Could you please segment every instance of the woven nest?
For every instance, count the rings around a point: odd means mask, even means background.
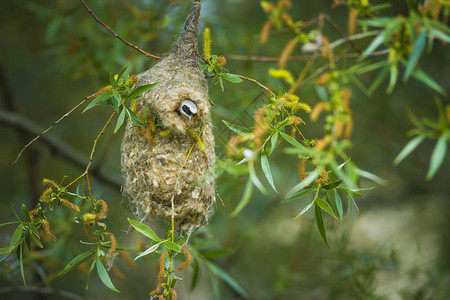
[[[196,228],[205,223],[213,212],[215,201],[214,180],[212,170],[215,162],[214,143],[210,113],[211,107],[206,80],[201,70],[196,56],[198,21],[200,10],[200,4],[195,2],[186,22],[182,33],[174,49],[149,70],[139,75],[139,84],[159,83],[153,88],[140,96],[133,105],[134,111],[146,124],[141,128],[128,121],[121,148],[121,162],[124,179],[123,193],[132,203],[140,217],[160,217],[167,220],[173,216],[181,229]],[[193,102],[197,108],[197,113],[190,118],[181,112],[180,107],[185,100]],[[194,135],[199,136],[204,146],[202,150]]]

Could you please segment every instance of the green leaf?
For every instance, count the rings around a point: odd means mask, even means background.
[[[87,107],[83,110],[83,113],[88,110],[106,100],[112,96],[112,90],[108,90],[103,93],[95,98],[95,99],[91,101]]]
[[[314,203],[314,199],[312,202],[305,207],[304,208],[294,219],[297,219],[298,218],[310,209],[315,202]]]
[[[109,275],[100,259],[97,259],[96,262],[97,268],[97,272],[102,282],[110,289],[116,292],[120,293],[121,292],[117,289],[115,287],[111,281]]]
[[[112,105],[113,103],[114,108],[116,111],[117,112],[119,111],[119,107],[122,101],[122,97],[121,96],[117,90],[113,90]]]
[[[422,30],[421,34],[419,36],[415,41],[413,50],[406,66],[406,69],[404,74],[403,81],[407,81],[411,75],[415,67],[417,62],[422,55],[425,49],[426,43],[427,32],[426,30]]]
[[[442,164],[445,158],[447,149],[447,141],[444,135],[438,139],[438,140],[432,154],[431,158],[430,165],[426,178],[426,180],[431,180]]]
[[[320,187],[327,190],[330,190],[335,188],[340,185],[343,181],[344,180],[339,180],[322,186]]]
[[[361,55],[359,58],[360,61],[364,59],[371,54],[383,43],[388,39],[390,35],[394,33],[397,29],[398,22],[394,21],[393,20],[390,26],[388,27],[383,31],[374,39],[373,39],[371,43],[365,50]]]
[[[238,75],[227,73],[222,73],[221,76],[228,81],[234,83],[239,83],[243,81]]]
[[[280,132],[280,134],[283,138],[284,139],[292,145],[298,148],[302,149],[306,148],[302,145],[295,139],[283,132]]]
[[[343,212],[343,208],[342,201],[338,192],[335,188],[334,190],[334,194],[337,210],[340,218],[342,221]]]
[[[292,188],[287,193],[287,197],[291,197],[292,196],[296,193],[302,190],[306,187],[311,184],[319,177],[322,170],[321,168],[316,168],[315,170],[310,173],[309,174],[306,178]]]
[[[222,92],[224,92],[224,87],[222,77],[218,77],[218,78]]]
[[[25,204],[22,204],[21,208],[22,212],[23,215],[28,222],[32,222],[31,221],[27,207],[26,208]]]
[[[250,129],[227,122],[223,120],[221,121],[231,130],[236,133],[240,135],[244,135],[253,132]]]
[[[208,268],[214,275],[218,277],[226,283],[235,291],[241,296],[248,299],[248,295],[245,291],[231,276],[218,266],[211,262],[205,259],[203,261]]]
[[[132,220],[129,218],[128,217],[128,221],[137,231],[156,242],[161,242],[161,239],[156,235],[152,229],[151,229],[146,225],[134,220]]]
[[[21,243],[18,248],[18,257],[20,268],[21,274],[25,288],[27,287],[24,270],[23,257],[24,246],[23,243]]]
[[[368,179],[377,183],[381,185],[383,185],[387,184],[387,181],[383,179],[378,176],[367,171],[356,168],[355,170],[356,174],[364,178]]]
[[[251,179],[253,183],[263,194],[267,193],[266,189],[265,188],[257,176],[254,168],[254,164],[253,160],[250,160],[248,166],[249,170],[249,174]]]
[[[94,261],[92,262],[89,270],[88,273],[86,285],[86,290],[88,290],[89,280],[90,280],[90,276],[94,267],[96,263],[96,260],[92,260]]]
[[[31,239],[35,245],[36,245],[40,248],[44,248],[40,240],[33,234],[31,234]]]
[[[176,251],[174,252],[181,253],[181,246],[173,242],[169,241],[165,241],[164,244],[165,247],[169,250]]]
[[[322,238],[325,242],[328,247],[330,248],[330,247],[327,240],[326,229],[324,224],[322,210],[316,202],[315,205],[315,216],[316,224]]]
[[[384,80],[387,76],[389,71],[389,66],[385,66],[378,74],[377,76],[368,90],[369,94],[372,94]]]
[[[125,118],[125,109],[122,109],[122,110],[117,120],[116,126],[114,132],[115,133],[119,130],[123,123]]]
[[[320,208],[335,218],[338,219],[332,209],[328,202],[318,197],[314,200],[317,205],[319,205]]]
[[[386,92],[389,94],[393,91],[394,88],[397,81],[398,75],[398,67],[397,63],[392,63],[390,66],[390,78],[388,87]]]
[[[20,221],[14,221],[12,222],[8,222],[0,224],[0,227],[11,225],[20,223]]]
[[[261,163],[262,169],[266,177],[266,178],[274,190],[274,191],[278,193],[278,192],[275,186],[274,181],[272,176],[268,159],[266,154],[262,154],[261,157]]]
[[[150,90],[160,82],[155,82],[157,83],[148,84],[140,86],[135,89],[125,98],[124,102],[126,103],[135,99],[138,98],[141,94]]]
[[[307,195],[312,193],[316,191],[317,189],[316,187],[312,187],[301,191],[281,201],[281,203],[285,203],[293,200]]]
[[[17,245],[22,236],[23,230],[23,226],[24,225],[20,224],[19,225],[16,229],[12,236],[9,248],[10,250],[8,251],[12,252]]]
[[[116,80],[115,79],[115,84],[116,86],[118,82],[119,84],[119,82],[125,74],[126,70],[127,70],[128,66],[125,66],[119,73]]]
[[[143,252],[139,253],[138,252],[138,256],[133,260],[135,261],[141,257],[145,256],[152,253],[158,249],[159,247],[163,242],[160,242],[152,246]]]
[[[272,135],[270,140],[271,144],[271,148],[269,154],[270,156],[276,148],[276,147],[278,143],[278,131],[274,133],[272,134],[274,135]]]
[[[65,266],[63,270],[59,272],[57,276],[60,276],[67,273],[71,271],[75,268],[82,263],[86,261],[95,254],[97,250],[90,250],[92,251],[87,251],[82,253],[78,255],[74,258]]]
[[[1,255],[9,254],[9,247],[3,247],[5,248],[0,248],[0,255]]]
[[[440,39],[441,40],[447,43],[450,43],[450,36],[436,29],[432,29],[431,32],[434,38]]]
[[[393,163],[395,165],[397,165],[413,151],[418,147],[425,138],[426,137],[422,135],[418,135],[413,139],[410,140],[405,146],[395,159]]]
[[[137,117],[135,113],[125,106],[124,105],[124,109],[128,117],[131,121],[133,123],[138,126],[143,126],[143,124],[141,120]]]
[[[28,228],[26,228],[24,239],[27,246],[30,251],[31,251],[31,240],[30,229]]]
[[[412,75],[414,78],[420,81],[429,87],[442,94],[442,95],[446,95],[447,94],[445,90],[435,81],[427,74],[421,70],[419,69],[415,69]]]
[[[253,186],[252,182],[250,178],[248,178],[247,183],[244,190],[243,194],[240,201],[238,205],[235,209],[230,215],[230,217],[235,217],[248,203],[252,194]]]

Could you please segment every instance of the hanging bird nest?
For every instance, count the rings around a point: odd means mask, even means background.
[[[174,218],[182,230],[199,227],[206,222],[213,212],[215,201],[215,192],[213,170],[215,159],[214,146],[215,146],[210,113],[211,107],[206,80],[196,57],[198,22],[200,11],[200,2],[195,2],[187,19],[180,37],[174,49],[149,70],[139,75],[139,85],[158,83],[151,90],[141,95],[131,107],[145,124],[141,128],[128,121],[121,148],[121,165],[124,178],[123,193],[131,202],[139,217],[160,217],[164,219]]]

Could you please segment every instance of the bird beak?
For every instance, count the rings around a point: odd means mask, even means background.
[[[190,116],[192,115],[188,116],[190,121],[192,120],[192,116]]]

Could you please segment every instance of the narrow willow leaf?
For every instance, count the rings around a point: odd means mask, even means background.
[[[148,84],[140,86],[135,89],[125,98],[124,102],[126,103],[131,101],[139,97],[141,94],[150,90],[160,82],[155,82],[157,83]]]
[[[31,238],[30,229],[28,228],[27,227],[25,233],[24,238],[25,242],[29,250],[31,251]]]
[[[252,182],[250,178],[249,177],[242,196],[240,201],[238,205],[235,209],[230,215],[230,217],[235,217],[248,203],[252,194],[253,186]]]
[[[268,159],[266,154],[262,154],[261,157],[261,163],[262,169],[266,177],[266,178],[274,190],[274,191],[278,193],[278,192],[275,186],[274,181],[272,176],[270,167]]]
[[[392,63],[390,66],[390,78],[388,87],[386,91],[388,94],[392,93],[393,90],[397,81],[398,75],[398,67],[397,63]]]
[[[285,203],[293,200],[307,195],[312,193],[316,191],[317,189],[316,187],[312,187],[301,191],[281,201],[281,203]]]
[[[163,242],[160,242],[152,246],[143,252],[139,253],[138,252],[138,256],[133,260],[135,261],[140,258],[147,255],[152,253],[156,251]]]
[[[124,105],[124,109],[127,115],[131,121],[133,123],[138,126],[143,126],[143,124],[141,120],[137,117],[135,113],[125,106]]]
[[[121,104],[122,100],[122,98],[120,94],[117,90],[113,90],[113,94],[112,101],[114,108],[116,111],[117,113],[119,110],[119,105]]]
[[[430,165],[426,178],[426,180],[431,180],[442,164],[445,158],[446,153],[447,149],[447,141],[445,136],[441,136],[438,140],[432,154],[431,158]]]
[[[321,188],[328,190],[334,189],[335,188],[340,185],[343,181],[344,180],[337,180],[339,181],[332,182],[332,183],[321,186]]]
[[[407,63],[406,68],[403,79],[403,81],[407,81],[411,75],[415,67],[417,62],[422,55],[425,49],[426,43],[427,32],[426,30],[422,30],[421,34],[419,36],[415,41],[413,49],[410,57]]]
[[[116,79],[115,78],[115,82],[116,86],[117,84],[122,78],[125,74],[126,71],[128,67],[129,66],[125,66],[119,73]]]
[[[181,246],[177,244],[170,241],[166,241],[165,240],[164,245],[168,250],[176,251],[174,252],[181,253]]]
[[[121,292],[117,289],[115,287],[111,281],[109,275],[100,259],[97,259],[96,262],[97,268],[97,272],[102,282],[110,289],[116,292],[120,293]]]
[[[280,132],[280,134],[283,138],[284,139],[292,145],[298,148],[302,149],[306,148],[302,145],[295,139],[283,132]]]
[[[44,248],[40,240],[33,234],[31,234],[31,239],[35,245],[36,245],[40,248]]]
[[[439,39],[446,42],[446,43],[450,43],[450,35],[445,34],[445,33],[440,31],[436,29],[432,29],[431,32],[434,38]]]
[[[117,120],[116,126],[114,132],[115,133],[119,130],[123,123],[125,118],[125,109],[122,109],[122,110]]]
[[[22,242],[18,247],[18,256],[20,268],[21,274],[25,288],[27,287],[24,270],[23,255],[24,248],[24,244]]]
[[[388,27],[382,32],[374,39],[373,39],[371,43],[365,50],[361,55],[359,58],[359,62],[360,61],[364,59],[371,54],[383,43],[387,40],[392,33],[394,33],[397,28],[398,22],[392,21],[391,25]]]
[[[231,130],[236,133],[240,135],[244,135],[253,132],[250,129],[240,126],[227,122],[223,120],[221,121]]]
[[[21,208],[22,212],[23,215],[28,222],[32,222],[31,221],[27,207],[26,208],[25,204],[22,204]]]
[[[347,195],[350,202],[350,204],[356,208],[358,215],[360,212],[359,207],[357,205],[353,197],[353,193],[349,192],[348,191]]]
[[[309,210],[315,202],[314,203],[314,199],[312,202],[305,207],[303,209],[294,219],[297,219],[298,218]]]
[[[251,179],[253,183],[261,192],[261,193],[266,194],[267,192],[265,188],[257,176],[254,168],[254,164],[253,160],[251,160],[248,165],[249,169],[249,174]]]
[[[24,225],[20,224],[19,225],[16,229],[12,236],[9,248],[10,250],[8,251],[12,252],[21,238],[22,236],[23,230],[23,226]]]
[[[95,99],[91,101],[87,107],[83,110],[83,113],[88,110],[106,100],[112,96],[112,90],[108,90],[103,93],[95,98]]]
[[[355,170],[358,175],[364,178],[368,179],[377,183],[381,185],[383,185],[387,184],[387,181],[383,179],[378,176],[367,171],[356,168],[358,169]]]
[[[0,227],[11,225],[17,224],[21,222],[18,221],[14,221],[12,222],[8,222],[0,224]]]
[[[328,247],[330,248],[330,247],[327,240],[326,229],[324,224],[322,210],[316,202],[315,204],[315,218],[317,227],[322,238]]]
[[[227,73],[222,73],[221,76],[228,81],[234,83],[239,83],[243,81],[238,75]]]
[[[337,210],[340,218],[342,221],[343,213],[343,206],[342,201],[338,192],[335,188],[334,190],[334,194]]]
[[[276,147],[278,143],[278,132],[275,132],[271,137],[270,141],[271,143],[271,148],[269,154],[270,156],[276,148]]]
[[[314,201],[321,209],[329,214],[333,217],[337,219],[338,219],[332,209],[329,203],[326,201],[322,199],[317,197]]]
[[[420,69],[416,69],[412,74],[413,77],[438,92],[442,94],[442,95],[446,95],[447,94],[445,90],[433,79],[427,74],[421,70]]]
[[[226,283],[236,292],[241,296],[245,298],[248,298],[248,294],[246,292],[229,274],[218,266],[211,262],[205,259],[203,261],[210,271],[216,276],[222,280]]]
[[[93,270],[96,263],[96,260],[92,260],[94,261],[92,262],[90,268],[88,272],[86,284],[86,290],[88,290],[89,283],[90,277],[91,274]]]
[[[302,190],[306,187],[314,182],[319,176],[322,170],[321,168],[316,168],[315,170],[310,173],[309,174],[306,178],[292,188],[287,192],[287,196],[288,198],[292,196],[296,193]]]
[[[395,159],[393,163],[395,165],[397,165],[413,151],[418,147],[425,138],[426,137],[422,135],[418,135],[413,139],[410,140],[405,146]]]
[[[92,251],[87,251],[82,253],[78,255],[69,262],[64,268],[61,272],[59,272],[57,276],[60,276],[69,272],[75,268],[82,263],[86,261],[95,254],[97,250],[90,250]]]
[[[156,242],[161,242],[161,240],[152,229],[151,229],[146,225],[137,221],[128,218],[128,221],[137,231]]]
[[[389,66],[385,66],[378,74],[377,76],[368,90],[370,95],[371,94],[379,87],[379,86],[384,80],[387,76],[389,71]]]

